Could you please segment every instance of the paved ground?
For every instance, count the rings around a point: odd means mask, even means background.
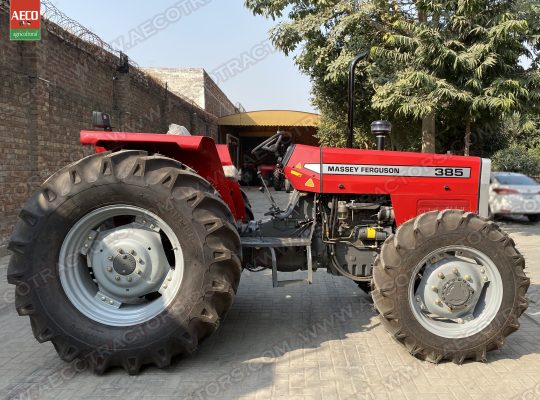
[[[527,259],[529,273],[533,282],[530,293],[532,303],[527,315],[521,319],[522,329],[510,337],[504,351],[490,353],[487,364],[469,363],[462,366],[447,363],[437,366],[417,361],[392,340],[380,325],[368,300],[352,282],[320,272],[315,273],[315,283],[309,287],[284,288],[272,289],[270,273],[244,274],[237,299],[222,329],[201,347],[198,353],[186,359],[178,360],[167,370],[148,368],[140,376],[130,377],[118,369],[100,377],[59,361],[51,344],[40,345],[35,342],[27,318],[17,318],[12,302],[12,289],[5,281],[6,258],[0,261],[0,395],[1,399],[91,399],[114,398],[147,399],[163,398],[226,399],[425,399],[540,399],[540,226],[517,221],[506,221],[501,224],[510,232]],[[265,211],[260,205],[261,194],[250,190],[257,214]],[[277,197],[282,202],[285,196],[281,194]]]

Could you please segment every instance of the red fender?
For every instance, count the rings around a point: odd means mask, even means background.
[[[96,152],[115,151],[126,149],[144,150],[153,153],[157,153],[179,161],[193,169],[198,174],[211,183],[221,196],[224,201],[229,207],[233,215],[237,221],[246,221],[245,205],[243,200],[238,182],[224,176],[223,165],[230,165],[231,161],[230,155],[221,148],[219,152],[212,138],[200,136],[183,136],[159,134],[112,132],[92,131],[81,131],[80,140],[83,145],[91,145],[95,147]]]

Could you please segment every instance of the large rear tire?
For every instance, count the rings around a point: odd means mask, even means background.
[[[399,227],[395,235],[390,236],[384,244],[374,266],[374,303],[386,328],[398,342],[404,345],[410,353],[418,358],[437,363],[443,360],[451,360],[460,365],[468,358],[484,362],[488,351],[502,347],[506,337],[519,328],[518,319],[528,306],[526,295],[530,282],[524,272],[525,264],[522,256],[516,249],[513,241],[494,224],[473,214],[455,210],[448,210],[440,212],[429,212],[407,222]]]
[[[20,316],[29,316],[34,335],[39,342],[52,341],[60,357],[66,361],[81,359],[98,374],[112,367],[121,366],[130,374],[136,374],[144,364],[154,364],[160,368],[168,366],[174,355],[193,352],[201,341],[215,331],[233,302],[240,278],[240,240],[230,211],[209,183],[178,161],[158,156],[149,156],[144,151],[127,151],[92,155],[64,168],[50,177],[25,205],[11,239],[10,248],[13,252],[8,271],[8,282],[16,285],[16,308]]]

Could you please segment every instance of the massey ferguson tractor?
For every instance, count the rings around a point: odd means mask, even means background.
[[[81,131],[81,143],[95,148],[95,153],[63,168],[46,180],[24,205],[10,242],[9,283],[16,285],[16,309],[21,316],[29,316],[34,335],[39,342],[51,341],[63,361],[84,360],[98,375],[112,367],[122,367],[130,374],[137,374],[143,365],[169,366],[172,356],[193,352],[201,342],[218,328],[233,302],[243,270],[271,269],[274,288],[299,283],[292,280],[278,280],[278,272],[306,271],[305,285],[311,283],[316,269],[352,280],[371,294],[384,326],[413,356],[435,363],[447,360],[460,364],[469,359],[485,362],[487,352],[502,347],[506,337],[519,328],[518,318],[527,308],[526,294],[530,282],[524,272],[525,264],[512,239],[487,218],[490,160],[472,157],[384,151],[384,139],[389,133],[391,124],[380,120],[371,125],[378,142],[378,150],[352,149],[353,93],[350,89],[348,148],[315,147],[291,143],[282,131],[262,143],[255,151],[279,152],[284,174],[294,189],[285,210],[272,201],[265,220],[253,221],[249,202],[231,172],[233,166],[227,148],[206,137],[112,132],[106,114],[95,113],[96,126],[107,131]],[[354,88],[354,69],[359,58],[351,65],[350,84]]]

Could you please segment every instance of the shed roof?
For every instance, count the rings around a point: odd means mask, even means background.
[[[259,111],[247,112],[234,114],[222,117],[218,119],[218,125],[223,126],[262,126],[285,127],[316,127],[319,125],[320,117],[318,114],[305,112],[286,110],[263,110]]]

